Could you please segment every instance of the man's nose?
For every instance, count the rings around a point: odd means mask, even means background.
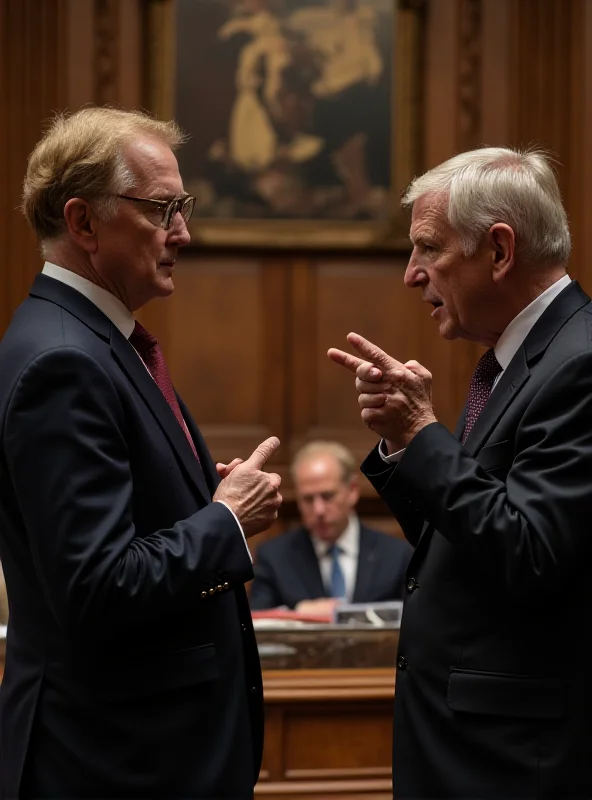
[[[404,275],[404,283],[407,288],[411,288],[422,285],[426,279],[425,272],[420,269],[411,256]]]
[[[175,242],[179,246],[186,246],[191,240],[191,236],[188,230],[187,224],[180,211],[179,211],[173,217],[169,230],[169,239]]]
[[[325,501],[320,497],[316,497],[313,502],[313,510],[316,515],[320,516],[324,514],[325,506]]]

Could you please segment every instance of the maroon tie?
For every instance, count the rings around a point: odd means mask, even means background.
[[[166,365],[162,350],[157,339],[148,332],[140,323],[136,321],[134,330],[129,340],[140,355],[145,364],[169,405],[184,432],[197,459],[198,458],[195,446],[181,412]]]
[[[493,347],[483,354],[477,365],[471,381],[466,404],[466,419],[461,441],[465,442],[478,417],[484,408],[492,390],[496,378],[502,370],[500,365],[496,358]]]

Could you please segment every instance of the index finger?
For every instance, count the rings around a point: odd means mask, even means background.
[[[327,352],[328,357],[335,363],[345,367],[355,374],[358,367],[366,363],[366,362],[359,358],[339,349],[334,348],[330,348]]]
[[[266,462],[271,456],[280,446],[280,442],[278,438],[273,436],[265,440],[256,448],[248,459],[244,463],[244,465],[255,469],[262,469]]]
[[[384,369],[389,370],[403,367],[403,364],[399,362],[368,340],[356,333],[352,332],[347,335],[347,339],[354,349],[368,361]]]

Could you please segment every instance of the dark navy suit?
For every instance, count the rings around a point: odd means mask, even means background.
[[[243,583],[252,577],[250,558],[234,516],[223,504],[210,502],[218,480],[209,452],[186,407],[180,405],[200,458],[201,467],[169,406],[129,342],[101,311],[76,290],[42,274],[36,279],[29,298],[18,309],[0,347],[0,543],[10,603],[6,666],[0,694],[0,796],[58,798],[251,798],[262,755],[262,692],[260,666]]]
[[[459,440],[465,421],[461,418],[455,436],[438,423],[429,424],[414,437],[396,467],[387,466],[375,449],[361,467],[393,511],[415,549],[409,566],[405,605],[399,642],[394,721],[393,783],[395,800],[450,798],[457,800],[563,800],[592,797],[592,656],[588,638],[592,600],[592,308],[590,298],[573,281],[546,308],[502,375],[463,446]]]

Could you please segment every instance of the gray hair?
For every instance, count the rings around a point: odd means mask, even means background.
[[[571,249],[571,240],[567,218],[549,155],[543,151],[534,149],[520,150],[497,147],[485,147],[459,154],[413,180],[402,198],[402,206],[410,206],[423,195],[432,194],[448,196],[447,215],[450,224],[460,235],[464,254],[468,257],[474,254],[484,234],[496,223],[505,223],[513,229],[516,239],[516,253],[527,263],[564,264],[568,261]]]
[[[301,463],[311,460],[316,457],[329,456],[333,457],[340,467],[343,482],[349,481],[357,471],[357,463],[355,458],[351,451],[339,442],[318,440],[310,442],[297,451],[293,459],[290,467],[293,480],[295,481],[298,467]]]

